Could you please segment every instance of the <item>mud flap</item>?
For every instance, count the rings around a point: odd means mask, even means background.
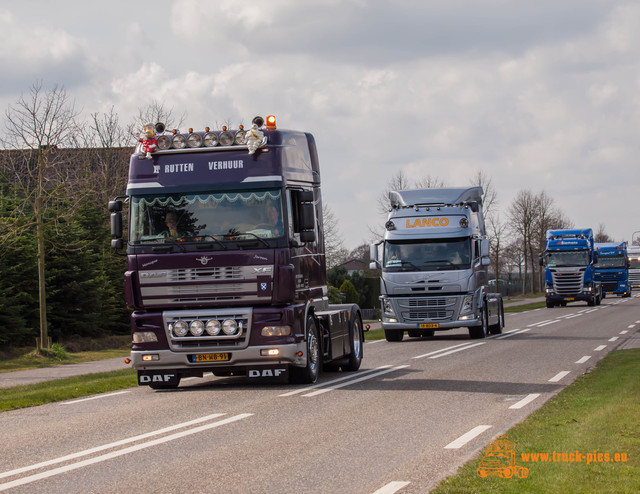
[[[288,365],[283,364],[283,365],[254,366],[248,367],[247,370],[247,377],[252,378],[257,378],[288,379],[289,369]]]
[[[177,372],[169,370],[159,370],[155,371],[138,371],[138,384],[142,386],[145,385],[155,385],[176,386],[180,383],[180,378]]]

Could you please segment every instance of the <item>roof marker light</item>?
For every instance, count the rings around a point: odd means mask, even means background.
[[[268,117],[267,115],[266,126],[267,130],[276,130],[276,117],[273,115],[269,115]]]

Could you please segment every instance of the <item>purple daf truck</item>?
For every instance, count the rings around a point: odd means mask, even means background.
[[[211,372],[217,376],[280,377],[294,383],[315,383],[323,366],[355,372],[362,362],[364,337],[361,314],[358,305],[328,305],[320,175],[315,141],[310,133],[277,129],[274,116],[268,116],[266,121],[256,116],[250,129],[166,133],[163,124],[156,124],[152,143],[142,140],[131,159],[126,196],[110,201],[112,246],[117,252],[126,248],[129,266],[125,274],[126,303],[132,310],[132,365],[138,372],[138,383],[157,389],[176,388],[182,378]],[[128,204],[129,222],[127,243],[123,240],[122,203]]]

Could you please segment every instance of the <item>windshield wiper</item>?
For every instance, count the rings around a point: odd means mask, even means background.
[[[206,235],[202,235],[194,236],[193,239],[197,242],[200,240],[205,240],[209,239],[213,241],[215,243],[219,245],[225,250],[229,249],[228,248],[224,243],[219,240],[213,235],[205,234]],[[198,244],[196,244],[196,248],[201,250],[202,249],[206,249],[207,247],[206,245]]]
[[[251,240],[249,239],[242,239],[236,238],[243,236],[251,236],[263,243],[267,248],[271,245],[262,238],[253,233],[249,232],[241,232],[235,229],[231,229],[226,233],[222,235],[228,240],[237,240],[235,241],[244,240]]]

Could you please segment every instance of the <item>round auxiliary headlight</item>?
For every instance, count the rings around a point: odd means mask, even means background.
[[[213,147],[217,145],[218,143],[218,137],[214,132],[209,132],[204,135],[204,145],[207,147]]]
[[[186,336],[187,333],[189,329],[188,324],[184,321],[180,320],[176,322],[175,322],[173,326],[173,333],[175,336],[182,337]]]
[[[220,133],[219,137],[219,141],[220,145],[224,146],[228,146],[232,145],[234,141],[234,137],[231,133],[227,131],[224,131]]]
[[[459,224],[461,228],[466,228],[469,226],[469,222],[468,222],[467,218],[461,218]]]
[[[189,147],[194,148],[202,146],[203,139],[202,138],[199,134],[191,133],[188,138],[187,141]]]
[[[178,149],[182,149],[186,147],[186,138],[183,134],[178,134],[173,137],[172,144],[174,148]]]
[[[215,320],[208,320],[205,326],[206,331],[209,335],[214,336],[218,335],[219,334],[221,330],[221,326],[219,321],[214,319]]]
[[[158,149],[163,150],[169,149],[171,146],[171,140],[169,136],[164,135],[157,138],[157,145]]]
[[[193,320],[190,324],[189,326],[189,330],[193,336],[199,336],[203,334],[204,330],[204,326],[205,326],[203,322],[199,320]]]
[[[246,144],[246,132],[243,130],[238,130],[240,131],[236,132],[234,140],[236,145],[241,145]]]
[[[222,328],[224,333],[228,335],[232,335],[236,333],[237,329],[237,324],[235,320],[230,319],[226,319],[223,323],[223,324]]]

